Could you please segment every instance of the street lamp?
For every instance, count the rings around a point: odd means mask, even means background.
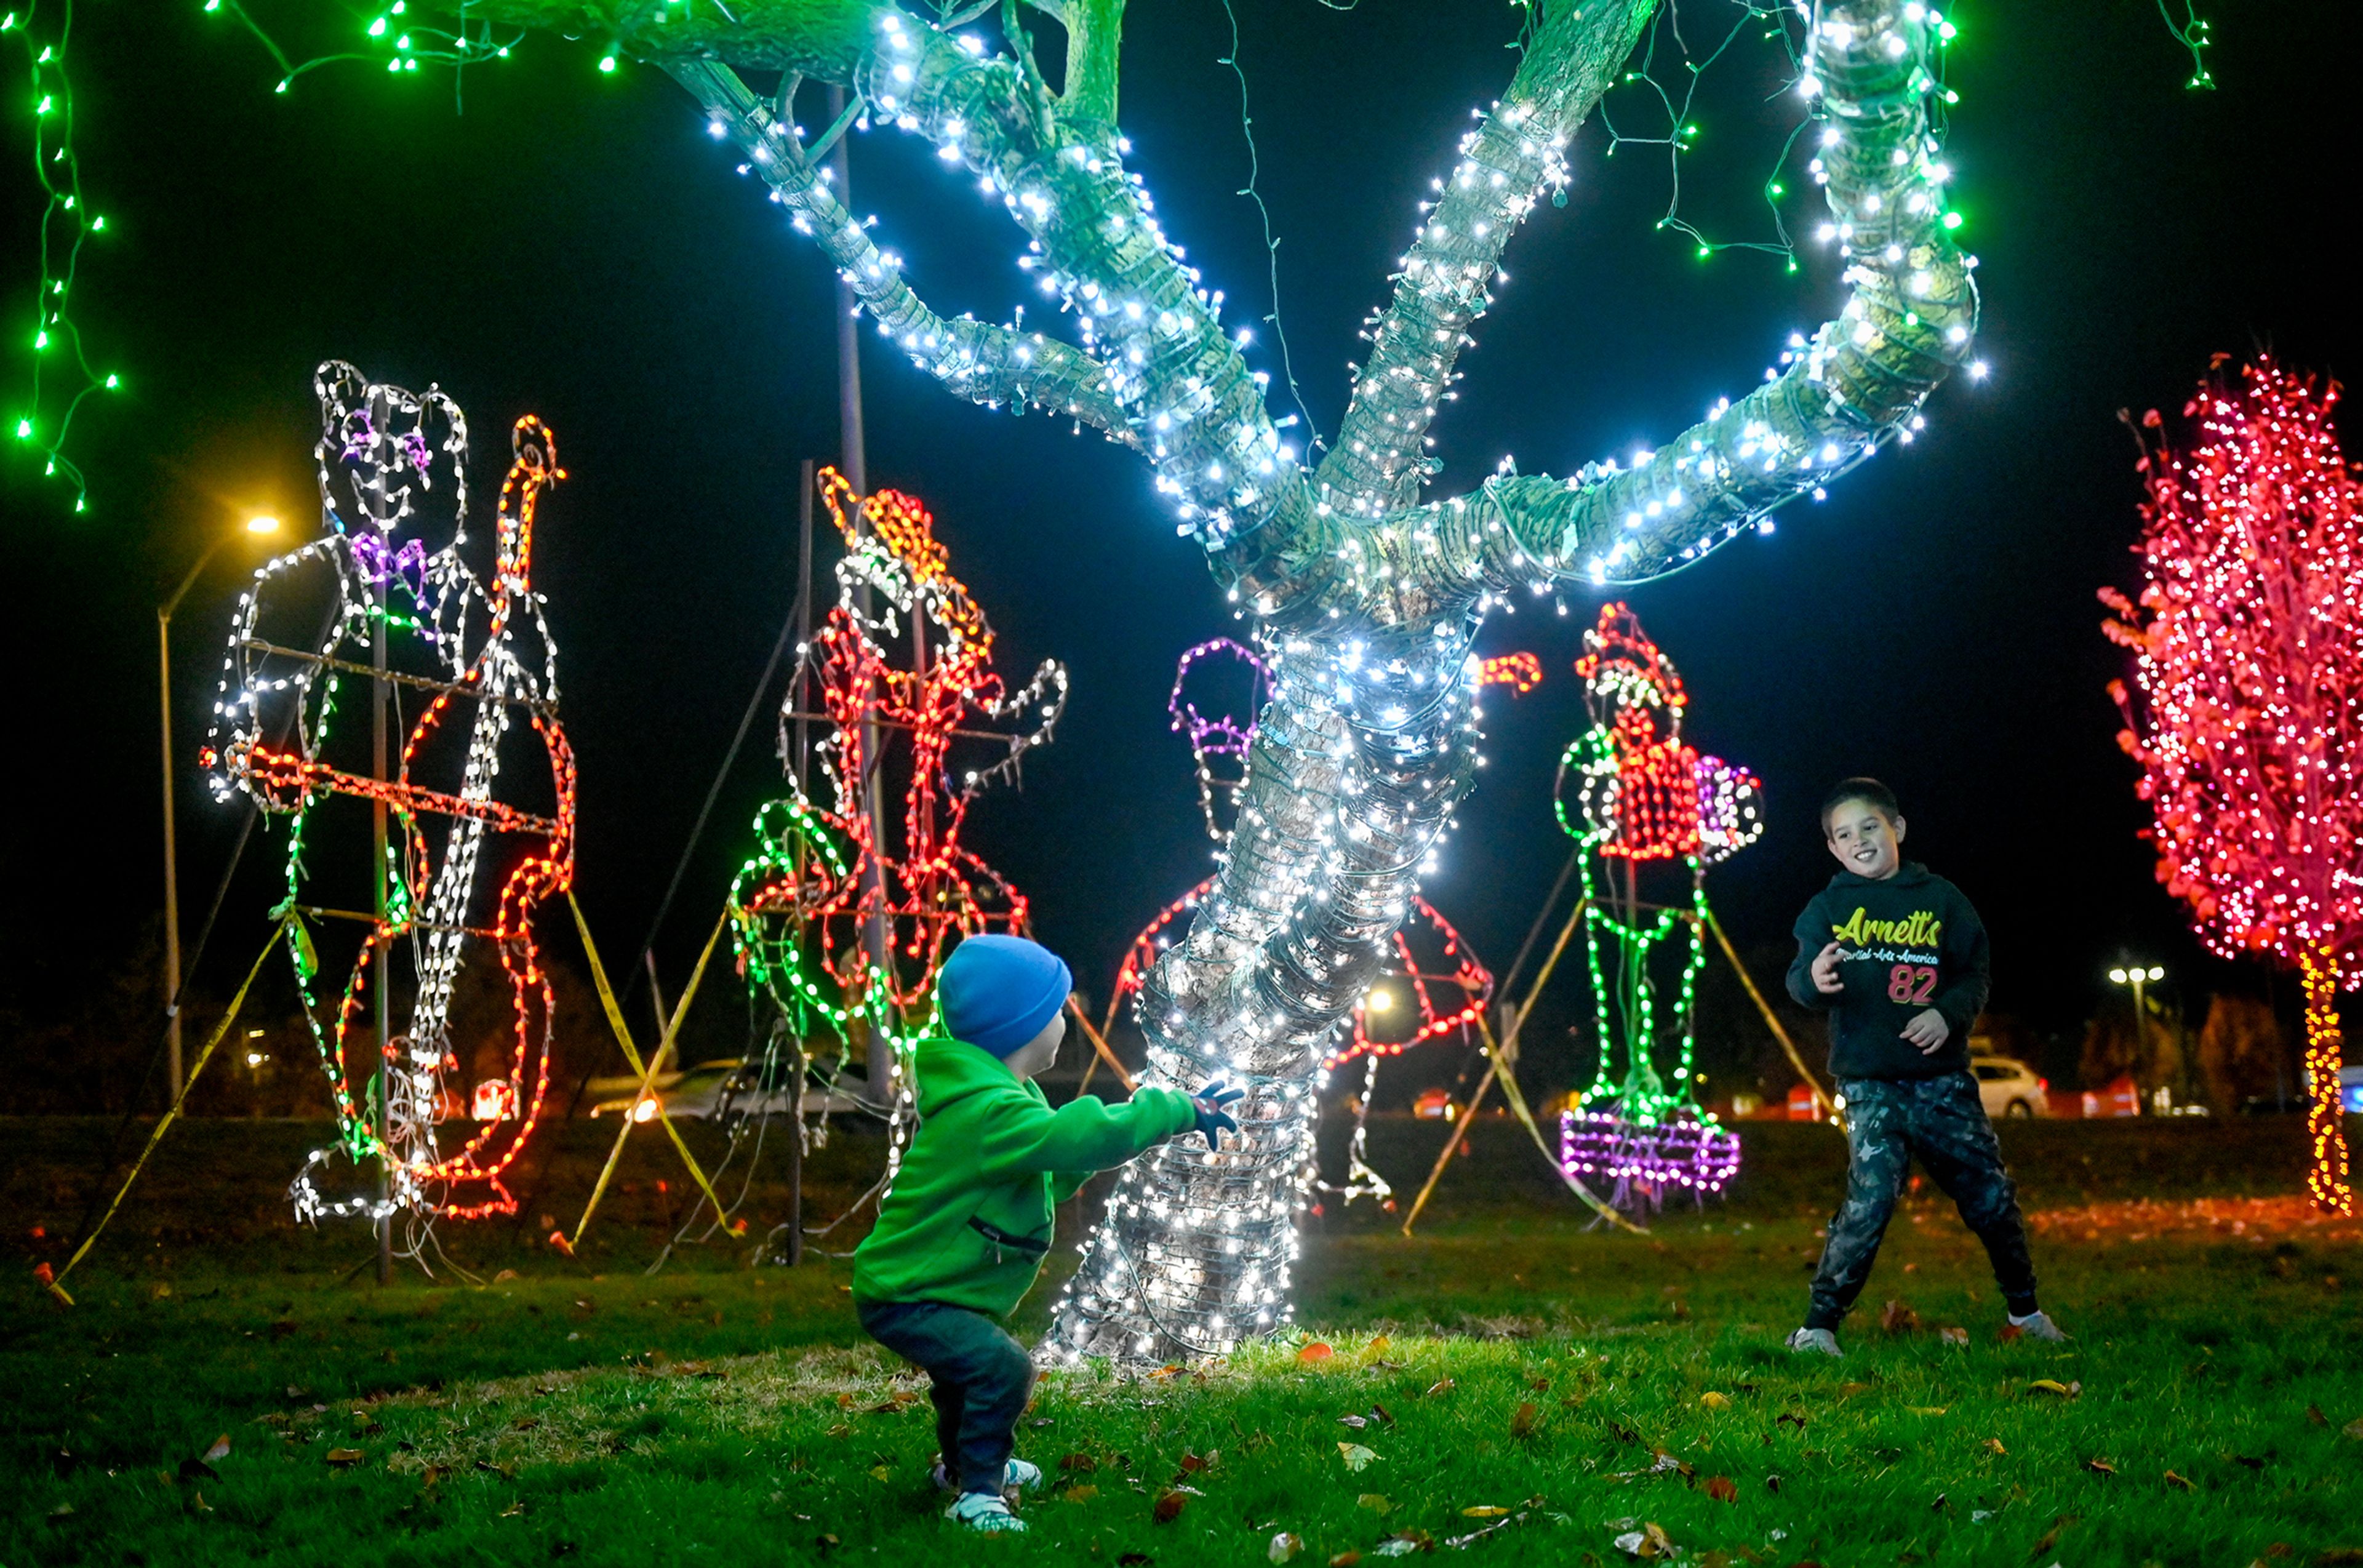
[[[181,1006],[181,968],[177,886],[176,830],[172,729],[171,717],[169,625],[172,615],[210,562],[237,535],[227,531],[216,537],[193,565],[172,595],[158,609],[165,915],[165,965],[163,986],[168,1020],[168,1069],[172,1095],[178,1096],[183,1086],[183,1045]],[[249,536],[269,536],[279,531],[279,520],[267,513],[249,516],[241,530]]]
[[[2136,1044],[2137,1063],[2147,1056],[2147,1018],[2145,995],[2145,985],[2162,980],[2165,973],[2161,966],[2113,968],[2108,974],[2113,983],[2132,987],[2136,1015]]]

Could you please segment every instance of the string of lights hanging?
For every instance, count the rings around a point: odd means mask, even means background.
[[[558,715],[557,651],[530,575],[538,494],[562,477],[550,431],[530,414],[512,428],[513,459],[500,491],[490,573],[480,575],[468,560],[465,418],[448,395],[370,383],[349,365],[329,361],[315,376],[324,430],[316,450],[324,536],[261,566],[237,607],[204,762],[218,798],[242,794],[289,825],[283,915],[294,922],[294,975],[337,1113],[338,1140],[312,1154],[290,1189],[298,1218],[411,1216],[416,1256],[428,1221],[515,1212],[503,1175],[536,1129],[547,1093],[555,998],[534,933],[539,906],[572,885],[575,762]],[[460,1093],[464,1042],[452,1039],[449,1011],[464,964],[489,947],[500,962],[512,1006],[505,1070]],[[353,922],[367,928],[340,984],[324,1004],[315,931]],[[532,752],[549,772],[545,799],[529,807],[497,794],[506,753]],[[347,842],[365,801],[391,825],[382,860],[353,879]],[[392,758],[370,751],[374,693],[397,713],[406,696],[425,699]],[[382,1160],[389,1183],[380,1193],[343,1193],[342,1165]],[[273,639],[278,623],[306,624],[328,603],[327,634],[310,647]],[[389,1018],[397,994],[407,1001],[407,1028],[384,1034],[363,1018]],[[372,891],[364,908],[341,910],[327,901],[358,881]],[[477,892],[485,862],[502,879],[490,900]],[[457,1122],[471,1129],[452,1140],[440,1129]]]

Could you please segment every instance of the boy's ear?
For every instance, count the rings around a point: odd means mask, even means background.
[[[1906,820],[1899,815],[1892,819],[1892,829],[1899,845],[1906,837]]]

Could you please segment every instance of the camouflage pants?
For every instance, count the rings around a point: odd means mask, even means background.
[[[1913,1157],[1955,1202],[1964,1220],[1985,1246],[2010,1312],[2023,1316],[2036,1309],[2036,1280],[2014,1186],[2002,1164],[1998,1143],[1970,1073],[1961,1072],[1923,1080],[1864,1079],[1839,1081],[1847,1119],[1849,1163],[1846,1198],[1832,1220],[1813,1286],[1807,1327],[1835,1329],[1865,1286]]]

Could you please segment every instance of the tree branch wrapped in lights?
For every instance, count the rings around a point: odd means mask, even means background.
[[[620,52],[658,62],[699,98],[710,121],[914,362],[967,397],[1069,417],[1143,453],[1176,517],[1281,663],[1240,795],[1238,828],[1215,887],[1142,988],[1149,1082],[1193,1087],[1215,1076],[1248,1086],[1239,1140],[1217,1151],[1170,1143],[1127,1171],[1052,1333],[1051,1353],[1155,1361],[1217,1353],[1287,1318],[1296,1179],[1311,1154],[1312,1084],[1330,1040],[1376,972],[1474,767],[1465,668],[1472,636],[1503,595],[1554,584],[1633,582],[1681,566],[1919,427],[1922,401],[1966,355],[1977,314],[1970,264],[1949,239],[1946,170],[1928,115],[1940,18],[1920,0],[1825,0],[1803,14],[1805,91],[1822,125],[1816,158],[1848,298],[1760,387],[1629,466],[1596,463],[1569,477],[1496,477],[1468,495],[1422,502],[1430,429],[1517,227],[1566,176],[1565,149],[1629,53],[1658,0],[1544,0],[1510,87],[1466,135],[1421,217],[1337,440],[1316,466],[1285,439],[1212,290],[1164,232],[1115,122],[1122,0],[1035,0],[1069,32],[1066,81],[1054,92],[1035,64],[1015,0],[1003,0],[999,45],[864,0],[738,0],[730,8],[553,0],[470,0],[473,18],[610,37]],[[930,311],[831,190],[791,113],[804,78],[846,85],[871,120],[924,139],[1004,206],[1028,242],[1021,262],[1073,321],[1075,343]],[[743,67],[787,73],[768,97],[739,80]]]

